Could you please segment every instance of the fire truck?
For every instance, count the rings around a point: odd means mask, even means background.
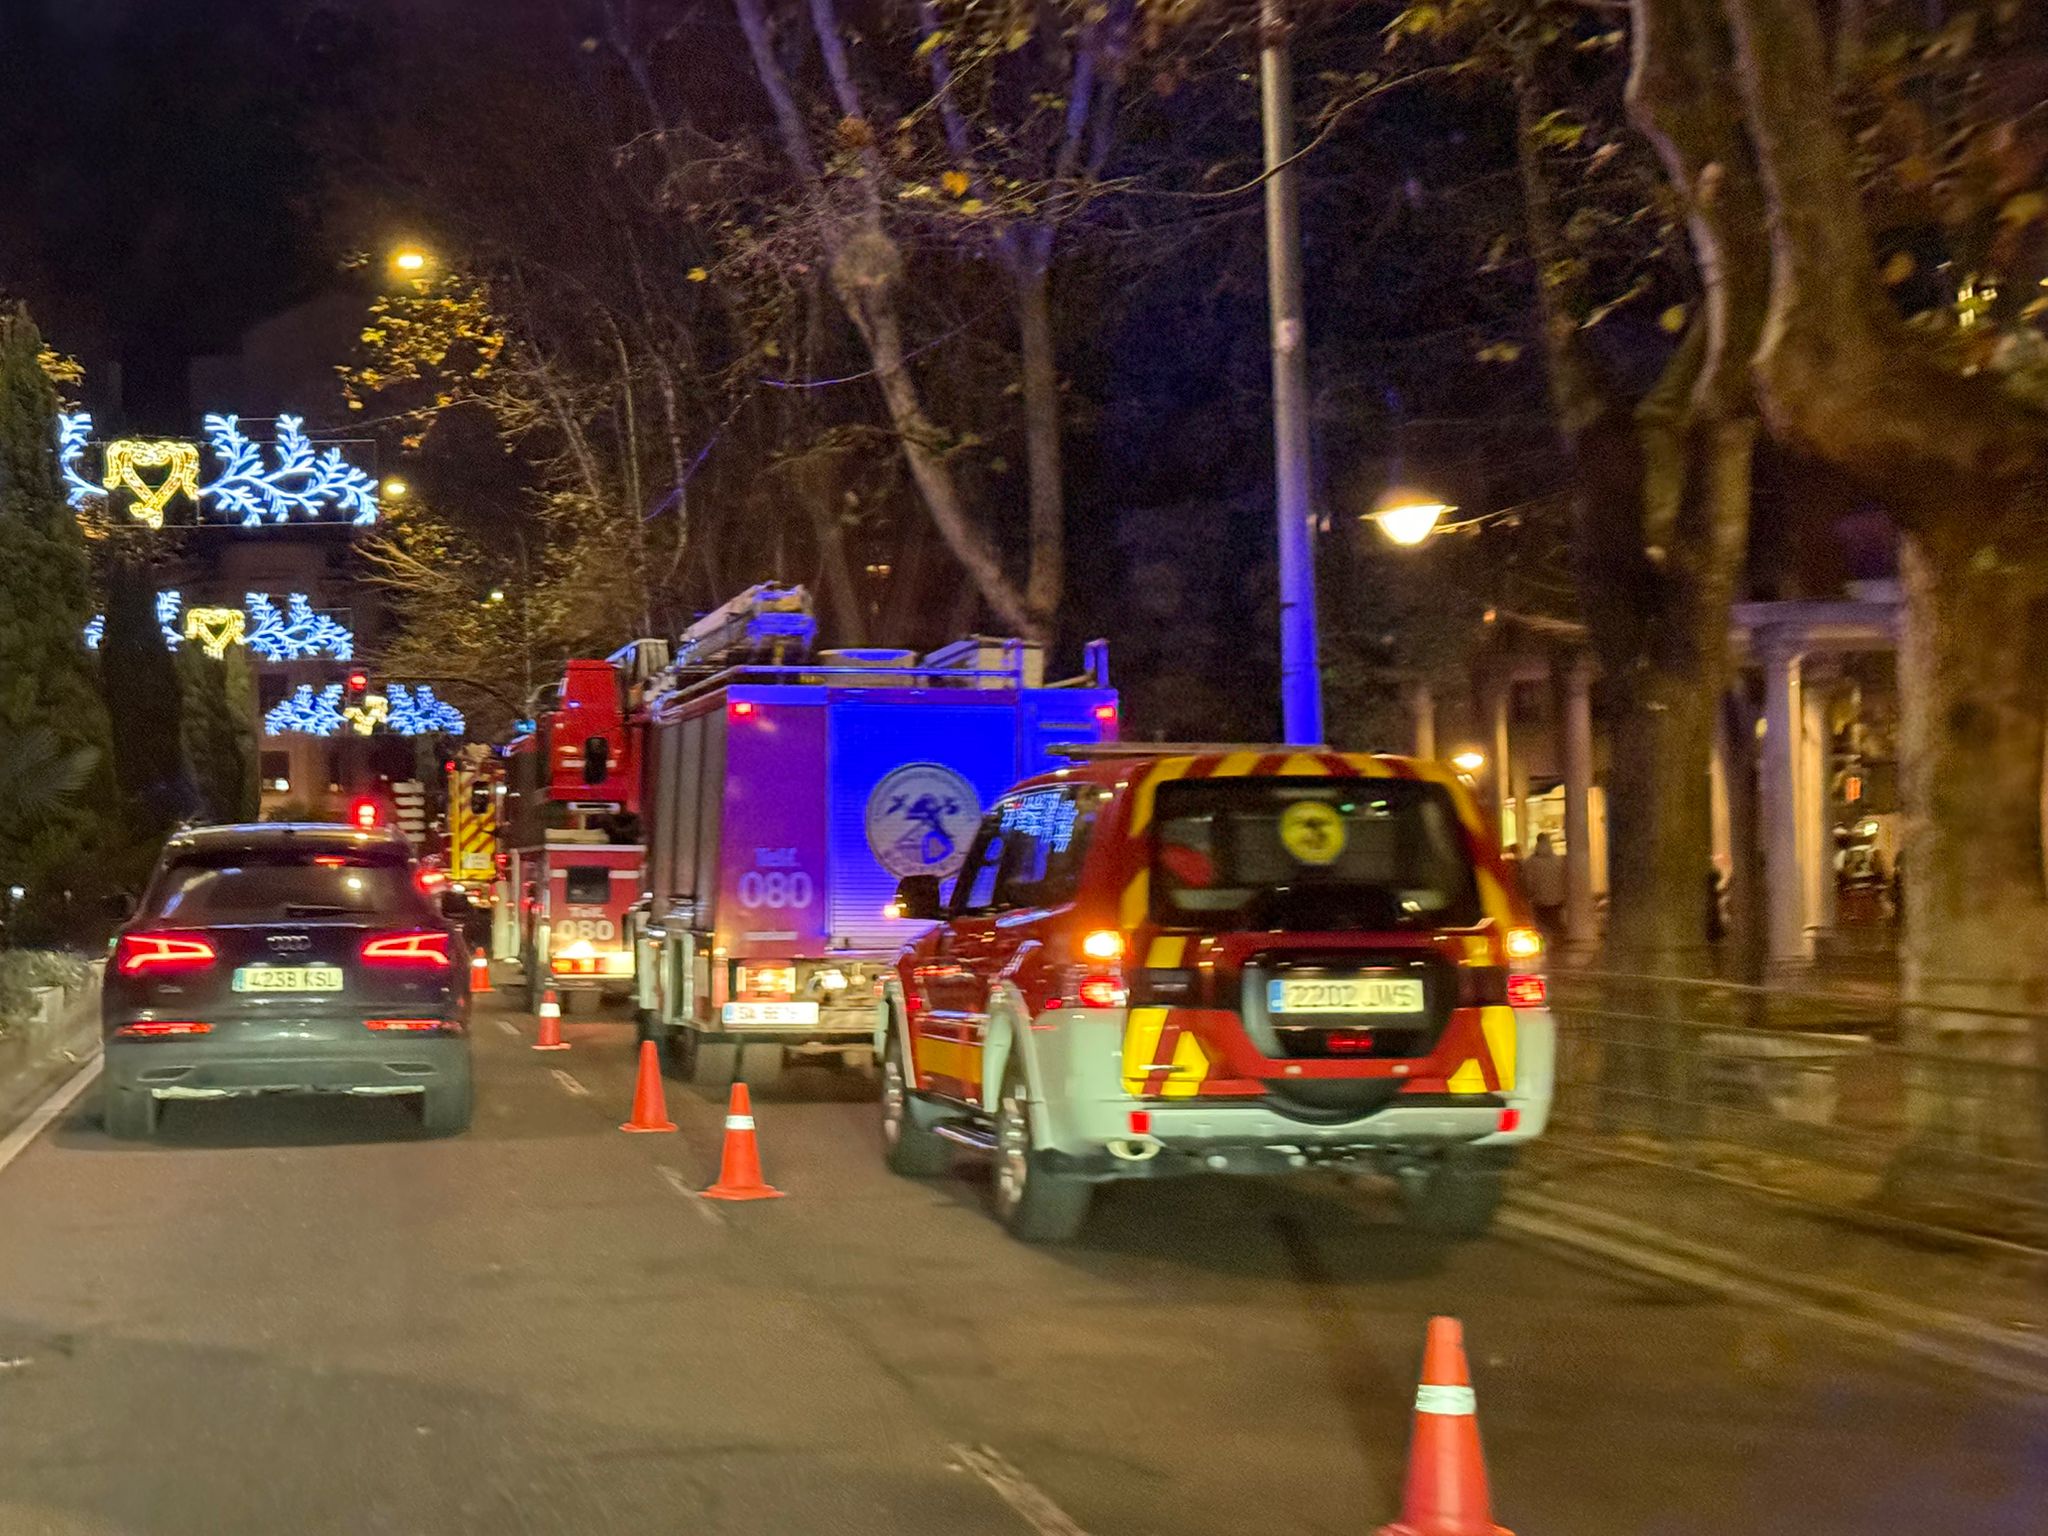
[[[446,821],[443,867],[449,880],[482,897],[497,881],[498,824],[504,777],[487,744],[471,743],[452,759],[447,770]]]
[[[537,1007],[545,991],[554,990],[566,1012],[631,995],[635,962],[627,915],[641,894],[644,851],[637,837],[638,783],[634,736],[624,715],[618,675],[609,660],[571,660],[534,728],[509,743],[500,823],[504,870],[496,892],[493,952],[518,959],[530,1007]]]
[[[668,657],[631,648],[612,659],[628,676],[640,771],[639,822],[648,851],[646,898],[634,915],[636,1000],[642,1035],[661,1042],[674,1070],[703,1082],[772,1080],[792,1057],[871,1058],[877,985],[901,947],[927,925],[898,915],[893,898],[903,875],[951,876],[965,856],[986,807],[1017,778],[1055,766],[1054,747],[1117,739],[1118,700],[1108,681],[1106,644],[1091,642],[1083,675],[1048,683],[1041,648],[1015,639],[972,637],[932,653],[874,649],[811,651],[815,628],[803,588],[758,587],[698,622]]]

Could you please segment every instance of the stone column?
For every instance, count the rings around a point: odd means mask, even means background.
[[[1764,681],[1765,726],[1760,748],[1759,794],[1760,836],[1764,855],[1767,955],[1772,970],[1802,969],[1812,958],[1811,938],[1806,919],[1806,890],[1801,858],[1800,795],[1803,718],[1799,637],[1773,629],[1758,635],[1758,658]]]
[[[1564,828],[1567,883],[1566,932],[1573,947],[1589,947],[1596,941],[1591,839],[1590,797],[1593,778],[1593,741],[1590,691],[1593,672],[1591,658],[1581,653],[1564,665],[1561,705],[1557,712],[1563,777],[1565,785]]]
[[[1526,857],[1533,845],[1531,797],[1530,753],[1526,745],[1515,752],[1508,766],[1508,787],[1515,814],[1515,845],[1518,856]]]
[[[1803,672],[1801,692],[1802,722],[1800,777],[1800,848],[1807,927],[1818,934],[1834,927],[1836,896],[1833,863],[1833,841],[1828,811],[1831,752],[1828,680],[1810,659]]]
[[[1436,716],[1432,688],[1427,680],[1418,680],[1409,686],[1408,701],[1412,732],[1411,749],[1413,756],[1424,759],[1432,759],[1437,755],[1436,736]]]
[[[1491,728],[1491,771],[1497,835],[1503,847],[1509,846],[1507,807],[1511,797],[1510,779],[1511,749],[1509,725],[1512,681],[1509,677],[1498,683],[1490,696]]]

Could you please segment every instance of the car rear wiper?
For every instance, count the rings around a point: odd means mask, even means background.
[[[346,915],[350,909],[341,905],[323,904],[286,904],[284,911],[287,918],[307,918]]]

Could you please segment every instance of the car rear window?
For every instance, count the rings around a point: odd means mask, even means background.
[[[271,859],[243,864],[212,861],[199,864],[176,863],[163,874],[150,914],[166,921],[191,924],[248,923],[329,917],[387,916],[409,920],[431,919],[432,910],[403,865],[356,863],[319,864],[309,857],[297,863]]]
[[[1214,930],[1379,931],[1475,925],[1482,917],[1476,885],[1450,796],[1440,785],[1403,779],[1249,778],[1168,782],[1157,791],[1151,888],[1154,920],[1165,926]]]
[[[570,866],[565,869],[567,903],[574,905],[605,905],[609,902],[611,870],[609,866]]]

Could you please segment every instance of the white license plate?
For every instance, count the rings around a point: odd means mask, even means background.
[[[1268,983],[1267,1007],[1270,1013],[1309,1014],[1419,1014],[1425,1010],[1424,985],[1419,978],[1350,978],[1273,980]]]
[[[728,1025],[815,1025],[819,1018],[819,1004],[808,1002],[729,1002],[722,1007],[722,1021]]]
[[[345,984],[341,968],[330,966],[253,966],[238,968],[234,974],[232,988],[238,992],[341,992]]]

